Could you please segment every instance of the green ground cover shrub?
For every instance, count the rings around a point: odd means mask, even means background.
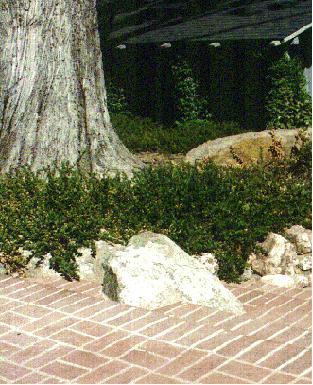
[[[237,134],[243,132],[238,124],[230,122],[222,123],[206,120],[196,120],[183,122],[178,124],[173,127],[166,127],[155,122],[148,118],[142,118],[127,114],[120,113],[118,114],[111,114],[111,118],[113,126],[120,138],[127,147],[134,152],[147,151],[154,151],[164,153],[186,153],[191,149],[198,146],[208,140],[212,140],[221,137]]]
[[[41,179],[26,169],[0,176],[0,262],[17,269],[26,263],[20,255],[19,247],[33,251],[35,256],[42,256],[49,252],[53,255],[51,265],[69,279],[77,278],[75,259],[79,246],[92,246],[93,240],[104,239],[120,242],[127,242],[131,235],[145,229],[166,234],[190,254],[212,252],[216,254],[220,266],[219,277],[229,281],[237,280],[244,267],[248,256],[254,248],[257,241],[262,241],[270,231],[281,232],[286,227],[299,223],[308,228],[311,224],[311,151],[310,144],[294,150],[291,159],[276,161],[266,165],[260,164],[245,168],[223,168],[210,163],[192,165],[163,166],[138,172],[131,181],[122,176],[100,180],[91,175],[84,176],[64,165],[57,175],[49,171],[45,180]]]

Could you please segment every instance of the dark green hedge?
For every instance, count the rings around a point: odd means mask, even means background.
[[[45,180],[40,179],[27,169],[0,176],[0,261],[13,270],[23,266],[25,262],[18,251],[19,247],[33,251],[34,255],[41,256],[49,252],[53,255],[51,265],[69,279],[77,278],[75,262],[77,247],[93,245],[93,240],[101,238],[121,242],[126,241],[134,234],[144,229],[166,234],[190,254],[209,252],[215,253],[220,264],[219,277],[226,280],[236,280],[243,269],[248,256],[254,248],[257,241],[262,241],[269,231],[280,232],[285,227],[300,223],[308,228],[311,224],[311,150],[308,144],[304,149],[293,155],[292,159],[268,165],[259,165],[247,168],[222,168],[210,163],[195,167],[186,165],[159,167],[155,169],[148,169],[136,174],[131,181],[121,176],[113,178],[99,180],[92,176],[85,177],[64,165],[59,172],[59,177],[50,172]],[[100,228],[105,228],[108,232],[101,233]]]

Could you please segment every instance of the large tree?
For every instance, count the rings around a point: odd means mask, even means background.
[[[107,105],[95,6],[95,0],[0,0],[0,40],[1,44],[0,59],[0,171],[5,172],[11,168],[29,164],[34,171],[53,164],[59,165],[64,161],[87,171],[93,171],[102,176],[106,171],[123,171],[130,174],[134,166],[142,166],[118,139],[111,125]]]

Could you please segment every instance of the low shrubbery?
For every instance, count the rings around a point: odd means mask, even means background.
[[[172,127],[165,127],[153,121],[149,118],[142,118],[126,114],[120,113],[111,116],[113,126],[120,138],[128,148],[135,152],[146,151],[152,151],[164,153],[185,153],[191,149],[198,146],[206,141],[230,135],[241,133],[242,129],[235,123],[219,123],[207,120],[196,120],[180,123]]]
[[[248,256],[255,246],[256,242],[262,240],[270,231],[279,232],[295,223],[310,227],[311,197],[311,184],[310,180],[311,154],[310,146],[306,145],[300,150],[294,150],[291,159],[276,161],[266,165],[261,164],[245,168],[223,168],[208,162],[196,165],[164,166],[138,172],[131,181],[122,176],[100,180],[92,176],[86,177],[64,165],[57,176],[50,171],[44,181],[26,169],[0,176],[0,262],[19,268],[26,262],[20,256],[20,248],[33,251],[33,255],[42,256],[50,251],[53,257],[51,263],[54,268],[68,278],[76,278],[75,256],[79,247],[92,245],[94,240],[101,238],[126,243],[130,236],[144,229],[166,234],[190,254],[209,252],[215,253],[220,264],[219,277],[226,280],[236,280],[243,269]]]

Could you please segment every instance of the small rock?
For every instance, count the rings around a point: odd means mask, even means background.
[[[21,254],[21,256],[25,258],[26,259],[30,258],[31,257],[33,253],[31,251],[27,250],[25,250],[21,247],[19,247],[17,251]]]
[[[312,270],[312,254],[308,253],[309,254],[298,255],[298,261],[297,266],[303,271],[308,271]]]
[[[0,275],[6,275],[7,273],[7,271],[4,265],[0,263]]]
[[[295,246],[287,240],[282,236],[274,233],[270,233],[267,237],[265,241],[259,245],[264,251],[264,253],[255,253],[251,254],[248,261],[254,271],[261,275],[274,274],[284,274],[288,270],[292,272],[294,261],[297,260],[297,255]]]
[[[58,278],[62,276],[59,273],[54,270],[50,268],[50,260],[52,257],[50,253],[48,253],[42,258],[35,257],[31,258],[25,269],[24,276],[30,278]]]
[[[304,228],[304,227],[299,225],[295,225],[285,231],[285,233],[288,239],[296,245],[298,255],[299,254],[304,254],[311,253],[312,251],[312,231]]]
[[[301,288],[306,287],[310,285],[310,283],[307,277],[302,276],[298,275],[292,276],[280,274],[270,274],[262,277],[261,280],[264,283],[280,287],[287,288]]]
[[[91,281],[95,281],[95,272],[94,267],[95,259],[92,254],[92,250],[89,248],[79,248],[77,251],[80,256],[76,257],[76,261],[78,268],[79,277],[82,279],[91,280]]]
[[[249,267],[250,268],[246,268],[242,274],[241,273],[240,280],[243,281],[247,281],[252,279],[254,274],[253,273],[252,269]]]

